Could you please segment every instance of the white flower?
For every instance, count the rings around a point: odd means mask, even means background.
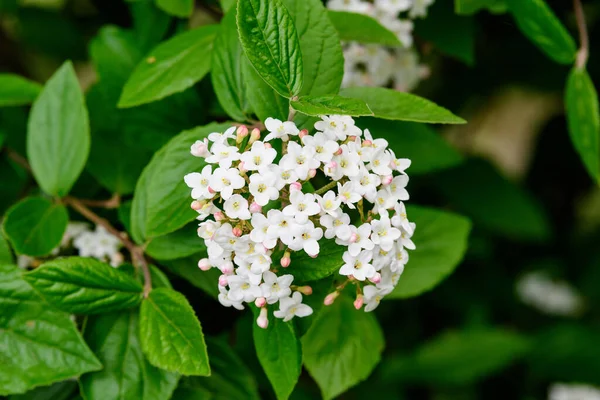
[[[315,153],[315,149],[311,147],[304,147],[294,142],[289,142],[288,145],[287,152],[280,161],[279,166],[285,171],[294,170],[299,179],[306,180],[310,170],[318,168],[320,164],[318,160],[314,157]]]
[[[364,310],[366,312],[370,312],[377,308],[381,301],[383,297],[381,290],[372,285],[368,285],[363,288],[364,302],[366,306]]]
[[[270,225],[268,218],[264,215],[260,213],[256,213],[252,215],[251,224],[253,229],[250,233],[250,239],[254,242],[263,244],[266,248],[270,249],[274,248],[277,242],[276,238],[269,237],[268,233],[268,229]]]
[[[282,122],[281,120],[275,119],[270,117],[265,120],[265,125],[266,129],[270,132],[264,139],[265,142],[274,139],[278,138],[284,141],[289,140],[289,135],[295,136],[299,134],[299,130],[293,122],[289,121]]]
[[[339,155],[334,156],[333,159],[337,164],[337,168],[333,171],[332,178],[335,180],[339,180],[344,176],[351,177],[355,177],[359,175],[360,169],[360,156],[356,153],[349,150],[348,146],[342,144],[341,148],[343,152]]]
[[[362,0],[328,0],[327,7],[332,10],[343,11],[365,14],[370,14],[373,8],[372,4]]]
[[[373,154],[371,163],[369,164],[369,168],[375,173],[381,176],[387,176],[392,174],[392,170],[390,167],[390,163],[392,160],[391,156],[389,152],[383,149],[382,149]]]
[[[387,188],[384,188],[377,191],[375,198],[374,205],[374,209],[373,207],[374,212],[382,213],[389,209],[393,208],[397,204],[397,200],[395,199]]]
[[[273,164],[268,167],[268,172],[275,175],[275,180],[273,184],[272,184],[277,190],[281,190],[285,186],[298,181],[298,176],[294,170],[288,170],[281,168],[278,164]]]
[[[360,195],[365,197],[365,199],[372,203],[375,201],[376,196],[377,192],[377,188],[381,183],[381,179],[378,175],[369,173],[366,169],[360,169],[358,176],[351,178],[351,181],[355,183],[354,190]]]
[[[399,243],[401,246],[411,250],[414,250],[416,247],[412,240],[411,239],[412,233],[409,234],[408,232],[401,228],[400,227],[400,231],[401,233]],[[410,232],[414,232],[414,223],[411,227]]]
[[[268,236],[275,239],[279,238],[285,245],[289,245],[293,239],[293,228],[297,225],[293,216],[287,216],[279,210],[273,210],[268,210],[267,217],[269,222],[269,226],[267,232]]]
[[[245,198],[238,194],[233,194],[230,198],[226,200],[223,207],[225,212],[227,216],[233,219],[247,220],[251,218],[248,202]]]
[[[291,190],[290,199],[291,204],[287,205],[283,210],[283,214],[290,217],[294,217],[297,223],[302,224],[307,222],[309,216],[317,215],[320,211],[320,207],[316,202],[315,196],[309,193],[305,194],[298,190]]]
[[[293,281],[293,275],[288,274],[278,277],[272,272],[268,271],[263,273],[263,278],[264,282],[260,286],[263,295],[267,300],[267,304],[272,304],[278,301],[282,298],[286,298],[291,295],[291,291],[290,286]]]
[[[85,232],[90,232],[90,225],[85,222],[69,222],[67,226],[66,230],[61,241],[60,247],[66,247],[73,240]]]
[[[256,171],[263,172],[268,166],[272,164],[277,155],[277,151],[272,148],[267,148],[263,142],[257,141],[252,144],[251,150],[241,154],[240,159],[244,164],[244,169],[251,171]]]
[[[405,48],[410,48],[413,44],[413,31],[414,25],[412,21],[408,20],[403,20],[395,18],[388,18],[382,18],[380,21],[384,26],[394,33]]]
[[[254,196],[254,200],[258,205],[264,206],[269,203],[270,200],[276,200],[279,196],[279,190],[271,185],[276,179],[275,175],[270,173],[262,174],[255,173],[250,176],[250,182],[248,186],[251,194]]]
[[[600,400],[600,388],[589,385],[581,384],[575,384],[555,383],[550,386],[548,396],[548,400]]]
[[[350,276],[351,275],[359,281],[364,281],[365,279],[373,277],[376,271],[372,264],[370,264],[372,257],[372,251],[363,250],[356,256],[352,256],[347,250],[342,257],[344,262],[339,271],[340,275]]]
[[[329,139],[344,141],[349,136],[361,136],[362,132],[357,126],[356,128],[353,118],[349,116],[337,115],[331,115],[329,116],[323,115],[319,117],[323,120],[321,121],[317,121],[314,126],[318,131],[322,131]]]
[[[350,181],[342,185],[338,182],[337,184],[339,199],[351,209],[355,209],[356,208],[353,203],[355,203],[362,199],[361,195],[356,191],[354,183]]]
[[[190,151],[193,156],[198,157],[204,158],[210,155],[210,153],[208,150],[208,146],[209,146],[207,137],[202,140],[198,140],[191,146]]]
[[[388,185],[388,189],[390,193],[394,199],[404,201],[409,199],[409,195],[407,190],[405,189],[409,179],[407,175],[400,175],[393,178],[392,182]]]
[[[227,277],[227,281],[230,288],[230,292],[229,297],[234,298],[238,298],[241,294],[241,298],[246,302],[252,302],[258,297],[262,297],[262,292],[258,285],[250,282],[247,277],[239,275],[233,275]]]
[[[373,250],[375,244],[370,240],[371,230],[371,225],[368,223],[363,223],[360,227],[350,226],[354,237],[355,241],[349,244],[348,249],[349,254],[355,257],[359,254],[362,249],[369,250]]]
[[[382,12],[392,16],[396,17],[398,13],[409,10],[412,6],[413,0],[375,0],[374,3],[375,7],[379,9]]]
[[[232,298],[231,291],[219,286],[219,292],[218,299],[221,304],[226,307],[233,307],[239,310],[243,310],[245,308],[242,304],[242,296],[240,291],[234,292],[232,293],[240,298]]]
[[[78,250],[80,256],[85,257],[91,257],[105,261],[110,260],[113,255],[117,252],[121,245],[121,243],[119,239],[110,233],[102,226],[98,225],[94,231],[89,231],[81,233],[73,242],[73,246]]]
[[[427,9],[432,3],[433,5],[434,0],[413,0],[413,4],[411,9],[409,13],[409,17],[414,19],[418,17],[425,17],[427,14]]]
[[[340,148],[339,144],[335,141],[328,138],[325,134],[321,132],[316,132],[313,136],[309,135],[303,137],[302,140],[303,144],[308,147],[314,148],[315,152],[314,157],[316,159],[322,163],[325,164],[331,161],[335,152]]]
[[[341,213],[340,209],[341,199],[337,198],[335,192],[331,191],[326,192],[324,196],[316,195],[318,203],[321,208],[322,212],[330,215],[334,217],[338,216]]]
[[[211,177],[209,182],[211,188],[215,191],[220,193],[221,197],[225,200],[229,199],[232,195],[234,189],[240,189],[245,186],[245,180],[240,175],[240,170],[233,168],[226,169],[224,168],[217,168]]]
[[[256,254],[251,257],[251,266],[250,271],[254,274],[260,275],[269,270],[272,261],[268,254]]]
[[[394,227],[404,229],[408,234],[413,235],[413,227],[410,223],[408,219],[406,209],[404,203],[398,202],[394,208],[395,212],[394,216],[391,218],[391,222]]]
[[[397,159],[395,160],[396,170],[401,173],[404,174],[405,174],[405,170],[410,167],[411,163],[411,160],[406,158],[400,158],[402,159]]]
[[[311,220],[302,225],[296,225],[293,230],[294,240],[289,244],[290,249],[297,251],[302,249],[310,256],[316,256],[319,252],[320,248],[318,242],[323,236],[323,231],[320,227],[315,228]]]
[[[539,271],[528,273],[521,277],[517,283],[516,288],[517,293],[521,301],[526,304],[536,308],[546,314],[561,316],[576,316],[583,308],[584,303],[580,294],[566,281],[557,281],[552,279],[546,274]]]
[[[278,318],[282,318],[286,322],[290,320],[295,316],[301,317],[305,317],[311,315],[313,311],[311,307],[302,303],[302,295],[298,292],[294,292],[292,296],[293,297],[289,297],[280,299],[280,310],[274,311],[274,316]]]
[[[387,251],[391,250],[395,241],[400,238],[401,234],[400,230],[391,226],[389,218],[385,215],[381,215],[381,219],[378,220],[376,219],[371,222],[372,231],[371,238],[374,244],[379,245],[383,250]]]
[[[219,228],[220,228],[221,224],[220,222],[210,221],[206,221],[201,223],[200,222],[197,232],[199,237],[203,239],[208,240],[212,239],[215,234]]]
[[[320,217],[320,224],[327,229],[324,234],[325,238],[330,239],[336,237],[340,239],[345,241],[349,239],[352,233],[349,225],[350,223],[350,219],[349,215],[345,213],[342,213],[336,217],[326,214]]]
[[[231,139],[235,138],[235,132],[237,128],[237,127],[233,126],[229,128],[223,133],[215,132],[209,134],[208,136],[208,140],[214,143],[226,144],[229,139]]]
[[[394,257],[394,253],[393,249],[386,251],[377,246],[373,249],[373,265],[376,271],[380,270],[384,267],[390,265],[393,261]]]
[[[404,269],[403,267],[395,270],[385,267],[381,269],[381,278],[380,282],[375,286],[380,289],[380,293],[384,295],[390,293],[394,289],[398,282]]]
[[[225,143],[215,143],[211,148],[211,155],[205,159],[207,163],[218,163],[220,168],[230,168],[233,161],[239,160],[240,156],[237,146],[232,146]]]
[[[187,186],[192,188],[191,197],[195,199],[210,199],[215,195],[209,191],[209,184],[212,173],[212,165],[207,165],[203,168],[201,173],[194,172],[188,174],[184,176],[184,180]]]

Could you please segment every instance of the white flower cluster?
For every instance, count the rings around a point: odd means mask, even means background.
[[[528,273],[521,277],[517,283],[516,288],[517,294],[522,302],[537,309],[546,314],[561,316],[576,316],[583,308],[583,300],[579,293],[571,286],[566,282],[553,280],[546,273],[539,271]]]
[[[294,123],[269,118],[264,122],[268,134],[261,140],[261,132],[254,128],[250,135],[246,126],[231,127],[223,133],[211,133],[207,139],[196,141],[191,147],[192,155],[203,158],[207,164],[201,171],[187,174],[183,180],[190,187],[193,200],[191,207],[199,213],[198,235],[205,241],[209,257],[199,261],[199,267],[204,271],[216,266],[222,273],[219,282],[219,300],[223,305],[243,309],[243,303],[254,303],[262,310],[257,322],[260,327],[267,327],[267,305],[280,304],[274,315],[287,321],[296,316],[309,316],[313,311],[308,305],[302,304],[302,294],[312,294],[310,286],[293,286],[294,275],[283,273],[292,261],[292,252],[304,252],[312,257],[317,257],[324,239],[346,247],[339,273],[344,276],[345,283],[351,282],[357,286],[356,308],[370,311],[377,307],[382,297],[393,290],[408,260],[407,250],[416,248],[410,238],[416,226],[407,219],[403,200],[408,200],[406,168],[410,167],[410,159],[397,159],[385,139],[373,139],[368,130],[361,131],[350,116],[330,115],[315,123],[316,133],[310,136],[306,130],[299,131]],[[317,174],[330,183],[312,193],[302,186]],[[344,284],[325,298],[325,304],[331,304],[343,288]]]
[[[593,386],[581,384],[572,384],[556,383],[551,385],[549,389],[548,400],[600,400],[600,389]]]
[[[351,42],[345,45],[344,51],[345,67],[343,82],[343,87],[362,86],[385,86],[392,83],[395,89],[403,91],[408,91],[414,88],[418,82],[428,76],[430,70],[425,66],[420,64],[418,55],[413,46],[413,19],[427,16],[427,9],[435,0],[375,0],[371,2],[363,0],[329,0],[327,4],[328,9],[365,14],[374,18],[396,35],[404,47],[390,48],[375,44],[365,45]]]

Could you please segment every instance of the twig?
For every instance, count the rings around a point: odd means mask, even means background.
[[[32,171],[30,166],[27,160],[22,156],[13,150],[7,147],[6,146],[5,150],[7,157],[13,161],[26,170],[30,172]]]
[[[577,53],[576,62],[576,67],[581,69],[585,67],[588,59],[589,53],[589,40],[586,21],[585,16],[581,2],[581,0],[573,0],[575,14],[579,33],[580,41],[580,48]]]
[[[299,99],[298,98],[297,96],[293,96],[290,100],[289,112],[287,120],[289,121],[293,121],[294,117],[295,117],[296,111],[291,105],[291,101],[295,101]]]
[[[105,200],[83,199],[78,199],[80,203],[89,207],[100,208],[112,209],[120,207],[120,194],[116,193],[109,199]]]
[[[314,193],[319,195],[324,193],[328,190],[335,187],[338,182],[337,181],[333,181],[315,191]]]
[[[142,269],[144,277],[144,297],[147,297],[152,288],[151,277],[148,264],[145,258],[143,249],[137,245],[127,237],[127,235],[113,227],[109,221],[101,217],[88,208],[80,199],[68,196],[62,199],[64,203],[68,205],[74,209],[87,219],[94,223],[103,227],[110,233],[119,239],[124,246],[128,249],[131,254],[134,265],[138,266]]]

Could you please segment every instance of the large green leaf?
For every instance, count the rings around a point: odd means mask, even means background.
[[[67,226],[68,220],[68,214],[66,209],[63,205],[54,203],[43,197],[29,197],[12,206],[6,213],[3,223],[3,231],[17,253],[33,256],[43,256],[48,254],[59,245]]]
[[[573,39],[567,30],[545,2],[544,0],[505,0],[520,29],[531,41],[556,62],[564,64],[569,64],[574,61],[576,53],[576,47]]]
[[[213,42],[218,29],[217,25],[204,26],[181,34],[159,45],[149,53],[147,58],[138,65],[125,85],[118,105],[123,108],[148,103],[182,91],[190,87],[200,80],[209,72]]]
[[[134,307],[142,300],[142,286],[138,281],[124,273],[102,262],[91,258],[77,257],[69,257],[53,260],[45,263],[40,267],[25,275],[25,279],[29,282],[44,299],[57,308],[67,312],[83,314],[93,314]]]
[[[341,40],[346,41],[352,41],[362,43],[370,43],[379,44],[387,46],[398,47],[402,46],[402,44],[396,35],[385,27],[377,20],[370,16],[358,13],[339,11],[334,11],[330,10],[328,13],[331,21],[335,27]]]
[[[8,400],[67,400],[71,399],[77,387],[77,381],[73,380],[60,381],[49,386],[38,387],[23,394],[13,395],[8,397]]]
[[[183,228],[168,234],[151,239],[146,246],[146,252],[152,257],[158,260],[172,260],[190,256],[202,251],[206,252],[206,247],[203,240],[197,236],[197,224],[192,223],[187,225]]]
[[[330,306],[323,307],[319,314],[302,340],[305,366],[320,388],[324,399],[332,399],[368,377],[380,360],[384,345],[383,333],[377,321],[372,313],[358,312],[354,309],[351,299],[345,296],[341,296]]]
[[[343,253],[347,250],[344,246],[337,245],[334,240],[323,239],[319,241],[320,249],[319,254],[317,259],[310,257],[303,251],[293,253],[291,259],[291,263],[288,269],[298,282],[303,282],[319,280],[337,272],[344,262],[342,258]]]
[[[393,150],[398,158],[409,158],[412,162],[408,172],[410,176],[428,173],[460,164],[464,159],[462,155],[449,144],[444,138],[428,125],[412,122],[394,121],[371,118],[361,118],[356,124],[364,129],[369,129],[374,138],[385,138],[389,143],[389,148]]]
[[[434,185],[458,211],[470,218],[476,226],[514,240],[537,242],[547,241],[552,235],[551,226],[542,204],[529,193],[501,176],[497,170],[488,163],[482,160],[469,160],[456,168],[449,169],[436,175]]]
[[[211,369],[211,377],[186,377],[182,379],[180,386],[174,395],[173,399],[182,399],[197,400],[201,399],[222,400],[260,400],[256,381],[252,372],[237,355],[230,344],[223,340],[208,337],[206,338]]]
[[[227,13],[220,24],[220,29],[215,39],[212,57],[211,78],[215,93],[222,107],[234,120],[241,121],[247,120],[247,113],[249,106],[249,99],[246,95],[246,85],[243,75],[242,61],[244,57],[237,31],[236,16],[236,9],[234,8]]]
[[[597,182],[600,178],[600,110],[598,102],[598,98],[596,90],[586,70],[575,67],[571,72],[568,79],[566,88],[565,99],[569,131],[571,139],[575,148],[579,154],[590,176]]]
[[[485,9],[495,13],[502,13],[506,11],[507,7],[506,0],[455,0],[455,12],[460,15],[471,15],[481,10]]]
[[[2,344],[0,352],[0,395],[22,393],[35,387],[47,385],[91,371],[99,370],[103,367],[86,345],[68,314],[52,309],[36,295],[29,285],[22,279],[21,272],[16,266],[0,265],[0,337]]]
[[[145,53],[150,50],[161,41],[169,29],[171,21],[171,17],[156,6],[154,1],[148,0],[142,1],[134,1],[129,3],[133,21],[133,28],[137,44],[141,52]]]
[[[194,8],[194,0],[155,0],[156,5],[161,9],[167,13],[175,16],[183,18],[191,16]]]
[[[46,192],[52,195],[64,196],[68,193],[84,168],[90,148],[90,140],[88,114],[84,102],[84,98],[71,62],[66,62],[50,79],[33,105],[29,119],[27,138],[27,154],[33,174],[41,188]]]
[[[332,114],[356,116],[369,116],[374,114],[369,108],[363,100],[338,96],[303,96],[289,104],[297,111],[307,115],[315,116]]]
[[[247,57],[260,76],[276,91],[281,95],[288,98],[299,94],[303,84],[303,64],[299,38],[292,18],[281,0],[248,0],[238,2],[237,11],[237,22],[240,41]]]
[[[15,106],[31,104],[36,98],[41,91],[42,87],[39,83],[31,81],[15,74],[0,74],[0,107],[5,106]]]
[[[140,318],[140,336],[142,348],[151,364],[162,369],[187,375],[210,376],[210,369],[206,346],[201,326],[192,308],[185,297],[181,293],[165,288],[160,288],[152,290],[149,295],[142,303]]]
[[[360,99],[366,102],[369,107],[373,112],[375,117],[384,119],[431,123],[460,124],[467,122],[446,109],[435,104],[430,101],[415,95],[386,88],[372,87],[354,87],[341,90],[340,95]]]
[[[166,400],[170,398],[177,384],[179,375],[151,366],[143,355],[138,332],[139,326],[137,311],[123,311],[91,317],[86,322],[84,336],[86,341],[104,366],[102,370],[83,375],[80,379],[81,392],[86,400],[123,400],[128,399],[151,400]]]
[[[242,70],[242,74],[246,89],[246,95],[249,100],[252,109],[259,119],[263,121],[270,117],[282,120],[286,120],[289,112],[289,100],[281,96],[276,92],[261,78],[245,55],[241,58]]]
[[[2,232],[0,232],[0,264],[12,264],[13,262],[13,256],[9,245]]]
[[[450,275],[462,259],[467,248],[468,240],[471,224],[469,220],[461,216],[449,212],[421,207],[410,206],[406,209],[409,220],[416,223],[416,229],[412,239],[416,246],[415,250],[409,252],[409,260],[395,290],[389,294],[387,298],[404,298],[416,296],[431,289],[443,281],[446,277]]]
[[[479,330],[448,332],[443,334],[428,342],[417,350],[414,354],[406,357],[398,357],[389,359],[381,364],[382,380],[395,383],[399,381],[446,385],[466,385],[471,384],[481,378],[506,367],[522,356],[529,350],[530,344],[528,339],[518,334],[509,331],[497,329],[477,329]]]
[[[278,400],[288,399],[297,383],[302,369],[302,350],[300,341],[297,337],[292,323],[273,317],[266,329],[260,328],[255,322],[253,325],[253,335],[256,351],[259,361],[272,385]],[[256,317],[259,312],[255,312]]]
[[[143,172],[136,186],[131,213],[131,222],[132,234],[135,240],[141,243],[148,239],[172,232],[182,227],[196,217],[197,213],[190,208],[191,199],[190,190],[184,182],[183,178],[187,173],[200,171],[205,164],[203,159],[193,157],[190,153],[190,147],[197,140],[204,139],[210,132],[221,132],[231,126],[230,124],[211,124],[206,126],[183,132],[172,139],[158,152],[154,156]]]

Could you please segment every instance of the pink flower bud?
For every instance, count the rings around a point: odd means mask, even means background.
[[[307,286],[302,286],[296,287],[296,291],[297,291],[305,295],[311,295],[313,292],[313,290],[311,286],[305,285]]]
[[[218,282],[220,286],[224,287],[228,285],[228,280],[226,275],[221,275],[219,278]]]
[[[269,322],[267,316],[267,308],[261,308],[260,314],[256,321],[258,326],[263,329],[266,329],[268,326]]]
[[[249,145],[253,144],[253,143],[259,139],[260,139],[260,131],[258,128],[254,128],[251,133],[250,139],[249,141]]]
[[[238,144],[242,142],[245,137],[248,136],[249,132],[247,127],[244,125],[240,125],[237,130],[237,134],[236,141]]]
[[[393,178],[393,176],[389,175],[382,178],[382,184],[384,185],[388,185],[392,182]]]
[[[381,282],[381,274],[379,272],[375,272],[375,274],[368,280],[372,282],[372,283],[377,284]]]
[[[217,192],[209,186],[207,189],[208,189],[209,193],[213,194]]]
[[[268,149],[268,148],[272,148],[272,147],[271,143],[267,143],[269,142],[265,143],[264,142],[264,147]]]
[[[263,297],[258,297],[257,299],[256,297],[255,303],[256,307],[260,308],[264,307],[267,303],[267,300]]]
[[[359,236],[355,233],[352,233],[350,239],[349,238],[350,243],[355,243],[357,241],[358,237]]]
[[[356,310],[360,310],[362,308],[364,301],[363,295],[362,294],[358,294],[353,304]]]
[[[220,268],[221,272],[226,275],[230,275],[233,274],[234,270],[234,268],[233,263],[229,261],[221,265]]]
[[[290,184],[290,191],[293,190],[301,190],[302,188],[302,187],[301,183],[297,182],[294,182]]]
[[[207,271],[212,268],[211,267],[211,266],[208,259],[207,258],[203,258],[198,261],[198,267],[203,271]]]
[[[280,261],[281,266],[284,268],[290,267],[289,266],[291,262],[291,258],[288,256],[284,256]]]
[[[327,165],[326,167],[331,170],[332,170],[336,169],[338,165],[336,161],[330,161]]]
[[[193,156],[200,157],[206,157],[208,154],[208,148],[206,143],[198,140],[191,147],[191,153]]]
[[[200,210],[202,207],[202,203],[198,201],[193,201],[191,204],[191,208],[196,211]]]
[[[301,139],[306,136],[308,135],[308,130],[304,129],[302,129],[299,133],[299,135],[300,139]]]
[[[315,169],[310,169],[308,173],[309,178],[312,178],[316,176],[317,170]]]
[[[355,141],[357,137],[353,135],[352,135],[348,137],[349,140],[353,142]]]
[[[242,160],[238,165],[238,170],[242,173],[244,173],[248,171],[245,167],[244,163]]]
[[[220,221],[224,219],[225,218],[224,214],[220,211],[218,211],[213,214],[215,221]]]
[[[337,292],[333,292],[327,295],[324,300],[324,305],[328,306],[332,304],[339,295],[339,292],[335,291]]]
[[[262,210],[262,206],[261,206],[257,203],[256,202],[252,202],[249,207],[249,211],[252,213],[260,213]]]
[[[333,154],[336,155],[341,155],[343,152],[343,150],[340,146],[337,151]]]
[[[374,143],[370,140],[364,140],[362,143],[362,147],[371,147],[373,144]]]
[[[238,226],[237,226],[232,229],[232,234],[237,237],[243,236],[242,235],[242,229]]]

